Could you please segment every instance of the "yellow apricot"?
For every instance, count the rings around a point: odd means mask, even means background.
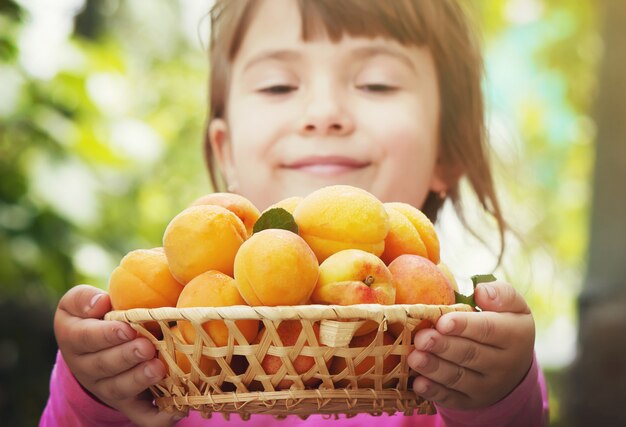
[[[346,185],[336,185],[325,187],[313,192],[301,201],[294,212],[294,218],[299,227],[299,233],[315,253],[320,263],[334,253],[347,249],[360,249],[380,256],[384,249],[384,242],[389,230],[389,218],[382,203],[370,193],[362,189]]]
[[[253,234],[252,233],[253,226],[260,216],[259,210],[255,207],[253,203],[243,196],[233,193],[220,193],[219,192],[205,195],[195,200],[191,206],[206,205],[215,205],[223,207],[232,212],[240,218],[246,229],[248,237]]]
[[[296,305],[306,303],[314,289],[319,273],[319,266],[315,255],[302,238],[293,232],[280,229],[267,229],[254,234],[242,245],[235,258],[234,276],[239,290],[245,301],[252,306],[261,306]]]
[[[242,243],[246,240],[247,234],[244,224],[234,213],[220,206],[212,205],[199,205],[187,208],[180,213],[168,224],[163,237],[163,244],[172,274],[182,283],[186,284],[195,277],[209,270],[217,270],[232,277],[234,258]]]

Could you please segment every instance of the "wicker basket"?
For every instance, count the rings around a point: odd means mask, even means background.
[[[434,413],[434,407],[414,394],[406,357],[412,351],[411,339],[413,330],[424,320],[436,321],[442,314],[454,311],[472,311],[470,306],[459,304],[448,306],[363,304],[350,306],[316,305],[270,307],[233,306],[225,307],[136,309],[109,312],[105,319],[124,321],[151,340],[169,369],[169,375],[151,389],[159,409],[170,411],[199,410],[205,418],[215,412],[240,414],[245,420],[252,414],[271,414],[278,417],[294,414],[304,418],[312,414],[354,415],[360,413],[379,414],[401,412],[407,415],[415,413]],[[201,325],[208,320],[224,320],[230,333],[227,346],[217,347]],[[234,321],[242,319],[258,319],[266,331],[258,344],[248,343]],[[299,320],[302,328],[295,346],[283,346],[276,330],[282,320]],[[361,347],[348,347],[355,331],[365,323],[376,322],[375,337],[371,344]],[[178,320],[189,320],[197,332],[194,344],[186,344],[169,328]],[[266,355],[278,356],[282,361],[282,368],[272,375],[265,372],[260,363]],[[315,364],[307,372],[297,373],[291,361],[298,355],[315,357]],[[391,345],[383,345],[383,335],[389,324],[403,324],[402,332]],[[330,358],[344,358],[346,368],[333,376],[329,373]],[[200,368],[201,355],[214,360],[219,367],[207,375]],[[361,374],[356,374],[355,369],[366,357],[375,357],[373,367]],[[190,373],[184,373],[176,363],[176,350],[190,361]],[[383,371],[383,360],[390,355],[397,355],[398,364]],[[277,390],[276,386],[283,378],[294,382],[288,390]],[[308,389],[304,383],[314,377],[319,385]],[[160,332],[154,333],[154,320],[160,326]],[[319,341],[313,327],[315,322],[319,327]],[[366,388],[359,387],[365,380],[370,385]]]

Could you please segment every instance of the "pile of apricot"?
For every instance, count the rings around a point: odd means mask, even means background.
[[[266,210],[264,214],[284,209],[297,226],[296,230],[269,228],[254,231],[261,213],[247,198],[231,193],[213,193],[200,198],[173,218],[164,231],[162,248],[132,250],[121,261],[110,277],[109,288],[113,309],[173,307],[218,307],[238,305],[275,306],[310,304],[331,304],[346,305],[364,303],[391,304],[454,304],[456,284],[453,277],[440,262],[439,240],[432,223],[419,209],[404,203],[383,203],[367,191],[346,185],[324,187],[302,198],[294,197],[280,201]],[[265,333],[259,320],[238,320],[237,325],[244,345],[260,343]],[[226,346],[229,331],[223,321],[215,320],[201,325],[216,346]],[[283,345],[293,345],[302,331],[299,321],[282,321],[277,330]],[[352,345],[367,346],[375,335],[376,325],[369,321],[356,331]],[[173,331],[182,342],[193,345],[197,333],[189,322],[180,320]],[[261,364],[269,375],[281,368],[281,359],[267,354]],[[298,355],[292,362],[298,372],[306,372],[314,362],[312,357]],[[198,365],[207,376],[219,370],[216,362],[203,356]],[[345,359],[328,360],[329,371],[336,373],[345,369]],[[384,342],[393,341],[403,328],[392,327],[385,334]],[[184,373],[190,370],[188,358],[177,354],[177,363]],[[366,370],[373,362],[366,359],[355,370]],[[282,380],[276,387],[288,388],[293,382]],[[394,357],[389,357],[391,366],[398,364]],[[316,325],[314,332],[320,334]]]

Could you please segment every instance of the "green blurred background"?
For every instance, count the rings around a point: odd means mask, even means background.
[[[5,425],[35,425],[47,397],[48,378],[56,349],[52,329],[52,313],[59,298],[70,286],[86,282],[106,289],[108,275],[125,253],[135,248],[159,246],[163,230],[170,219],[196,197],[211,191],[200,149],[206,111],[208,64],[206,50],[210,1],[192,0],[166,1],[0,0],[0,317],[0,409]],[[506,214],[518,236],[508,235],[505,261],[495,272],[515,284],[528,300],[537,320],[537,353],[550,382],[552,425],[564,425],[563,394],[565,373],[577,354],[577,298],[584,286],[590,236],[593,178],[597,128],[593,110],[599,83],[598,72],[604,50],[601,13],[603,1],[486,0],[466,2],[476,18],[485,49],[488,117],[498,184]],[[486,248],[464,232],[448,210],[440,226],[443,256],[464,287],[470,275],[494,269],[496,243],[488,239]],[[469,212],[477,230],[492,226]]]

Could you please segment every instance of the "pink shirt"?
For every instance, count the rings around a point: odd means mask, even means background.
[[[330,423],[334,427],[368,427],[383,423],[385,427],[411,426],[415,427],[498,426],[524,427],[548,425],[548,405],[545,381],[535,359],[523,381],[504,399],[486,408],[466,411],[437,408],[437,414],[429,416],[423,415],[404,416],[400,414],[375,417],[368,414],[363,414],[350,418],[341,417],[336,419],[315,415],[303,420],[295,416],[291,416],[284,420],[277,420],[269,415],[252,415],[248,421],[243,421],[238,415],[232,415],[228,422],[219,414],[214,414],[210,420],[203,419],[198,411],[191,411],[189,416],[181,420],[176,426],[183,427],[210,426],[215,427],[251,427],[272,426],[296,427],[300,426],[313,427],[328,427]],[[122,414],[100,403],[86,393],[71,373],[59,352],[51,376],[49,400],[40,420],[40,427],[62,427],[85,426],[103,427],[110,426],[130,426],[134,425]]]

